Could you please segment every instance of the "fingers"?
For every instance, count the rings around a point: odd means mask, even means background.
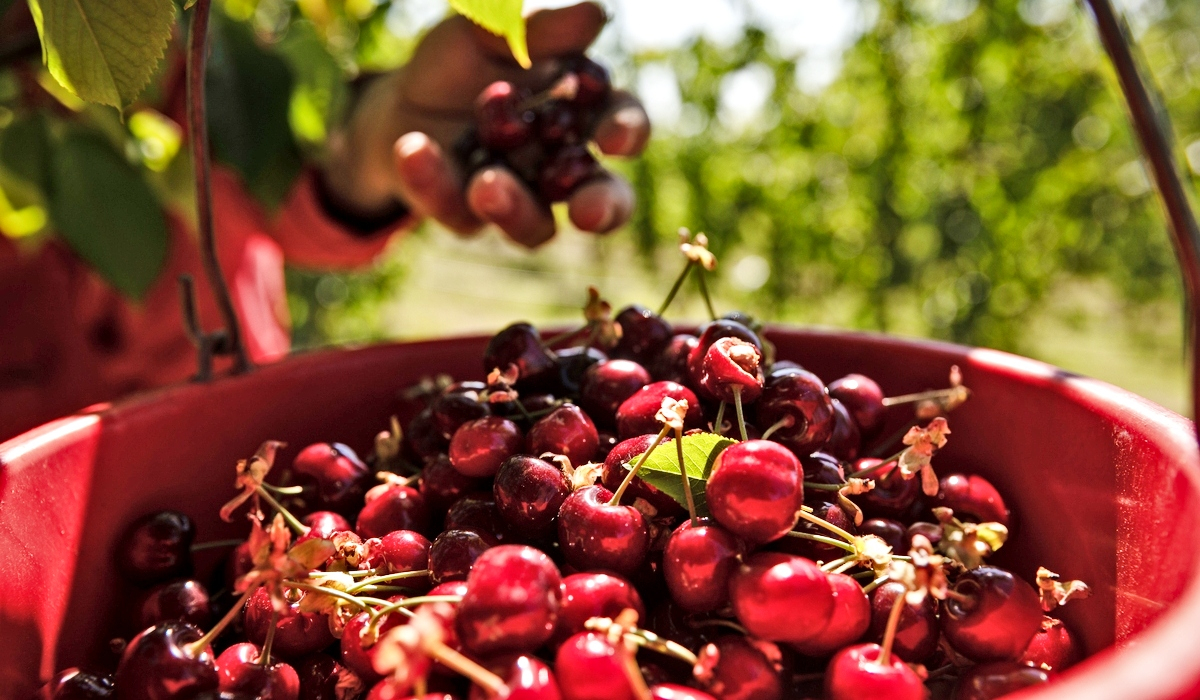
[[[602,152],[608,155],[623,156],[631,156],[639,154],[645,147],[650,135],[650,123],[646,113],[638,100],[629,93],[622,91],[614,91],[608,108],[596,128],[593,139]]]
[[[566,8],[541,10],[533,13],[527,18],[527,37],[532,61],[536,61],[585,51],[595,40],[609,19],[603,8],[594,2],[583,2]]]
[[[404,199],[417,214],[434,218],[450,229],[459,233],[472,233],[479,229],[482,223],[468,208],[461,192],[461,181],[455,167],[437,143],[421,132],[410,132],[400,137],[394,145],[394,159],[398,186]]]
[[[635,195],[630,185],[622,179],[605,172],[604,175],[589,182],[573,192],[568,201],[568,213],[571,221],[578,229],[598,233],[607,233],[626,223],[631,215],[635,204]]]
[[[466,198],[469,208],[481,219],[494,223],[516,242],[531,248],[539,246],[552,238],[555,232],[555,223],[550,209],[536,200],[512,172],[500,167],[488,167],[475,174],[468,184]]]

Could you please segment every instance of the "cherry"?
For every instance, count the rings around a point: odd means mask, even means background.
[[[788,537],[778,542],[778,550],[820,561],[830,561],[846,556],[846,550],[821,542],[805,539]],[[813,515],[846,531],[855,534],[856,529],[852,519],[838,504],[822,501],[816,501],[809,504],[813,509]],[[828,536],[828,530],[806,520],[798,523],[794,529],[799,532]],[[822,495],[829,495],[827,491]]]
[[[435,513],[444,513],[447,509],[464,495],[482,490],[486,485],[486,480],[464,475],[455,469],[446,455],[439,455],[424,467],[421,473],[419,489],[430,510]]]
[[[556,521],[559,510],[572,489],[570,481],[559,466],[534,457],[518,455],[508,459],[497,474],[493,490],[496,508],[506,523],[515,533],[529,540],[542,540],[556,533]]]
[[[194,653],[187,647],[203,638],[201,632],[191,625],[177,621],[168,621],[154,625],[135,636],[124,648],[114,679],[121,700],[165,700],[218,690],[219,680],[211,648],[207,647]]]
[[[962,574],[955,583],[951,596],[944,603],[944,613],[941,619],[943,633],[956,651],[978,662],[1008,660],[1016,660],[1021,656],[1040,627],[1042,618],[1039,598],[1032,586],[1006,570],[990,566],[982,566]]]
[[[730,597],[735,615],[751,634],[764,640],[801,643],[819,635],[832,617],[835,599],[832,587],[827,577],[813,561],[781,553],[761,552],[747,558],[735,573],[730,583]]]
[[[838,399],[832,399],[833,421],[831,435],[822,449],[841,460],[851,461],[857,458],[861,443],[861,435],[858,427],[843,404]]]
[[[724,635],[712,642],[717,651],[716,660],[700,678],[704,688],[723,700],[781,700],[784,696],[783,682],[780,676],[779,649],[770,643],[751,640],[739,635]],[[701,666],[705,665],[704,653],[701,654]]]
[[[455,469],[470,477],[483,478],[494,476],[503,462],[509,457],[520,452],[524,444],[524,438],[518,426],[508,419],[495,416],[490,416],[463,424],[455,433],[450,443],[449,458]]]
[[[337,690],[339,682],[346,683],[350,681],[361,682],[355,674],[326,653],[316,653],[305,657],[299,663],[296,668],[300,683],[300,700],[342,700]]]
[[[867,478],[873,479],[875,484],[874,488],[856,498],[867,511],[884,515],[903,515],[910,509],[921,493],[920,479],[916,478],[904,479],[897,466],[893,463],[872,471]],[[865,458],[857,461],[854,466],[854,471],[859,471],[873,467],[883,461],[873,458]]]
[[[1044,615],[1041,626],[1018,661],[1024,664],[1057,672],[1061,672],[1075,663],[1082,657],[1082,649],[1077,639],[1061,621]]]
[[[160,622],[175,620],[186,622],[203,629],[208,625],[211,619],[211,606],[208,592],[202,584],[194,580],[180,580],[155,587],[146,593],[136,611],[136,628],[140,630]]]
[[[886,416],[886,408],[883,402],[884,396],[882,390],[876,382],[867,376],[859,374],[850,374],[829,384],[828,389],[830,396],[843,404],[861,432],[863,437],[869,439],[877,435],[883,427]]]
[[[604,426],[614,425],[617,410],[623,402],[651,381],[650,373],[641,365],[629,360],[610,360],[591,366],[585,375],[582,387],[581,404],[590,416]]]
[[[738,560],[743,551],[742,545],[730,532],[708,519],[686,520],[669,537],[663,555],[663,576],[672,599],[682,608],[692,613],[704,613],[719,609],[727,603],[729,598],[729,582],[738,565]]]
[[[575,395],[579,394],[587,370],[594,365],[609,360],[608,355],[596,348],[588,346],[577,346],[557,350],[555,354],[559,369],[561,388],[568,394]]]
[[[955,688],[954,700],[994,700],[1026,688],[1047,683],[1051,677],[1045,670],[1017,663],[1001,661],[973,666],[964,671]]]
[[[1011,514],[999,493],[989,481],[979,475],[949,474],[940,479],[935,505],[950,508],[960,520],[975,520],[979,522],[996,522],[1008,527]]]
[[[396,530],[382,537],[375,549],[382,560],[382,573],[398,573],[428,569],[431,545],[430,541],[419,533],[407,530]],[[427,579],[405,579],[401,585],[416,587],[424,587],[428,584]]]
[[[774,441],[753,440],[730,446],[719,455],[714,463],[706,488],[708,506],[715,519],[735,535],[752,544],[760,544],[781,538],[796,525],[803,502],[803,475],[801,465],[794,455]]]
[[[533,112],[521,106],[526,97],[514,84],[506,81],[497,81],[487,86],[480,94],[476,101],[476,121],[480,142],[486,147],[505,150],[518,148],[530,140],[534,118]]]
[[[535,117],[535,126],[539,141],[546,144],[556,145],[566,142],[577,142],[581,136],[584,121],[578,111],[565,101],[561,100],[550,100],[541,106]]]
[[[617,359],[628,359],[648,367],[670,343],[672,338],[672,329],[670,324],[657,314],[639,305],[630,305],[621,310],[613,319],[622,328],[622,335],[616,346],[612,350],[613,357]]]
[[[644,435],[624,440],[616,445],[605,459],[602,477],[602,484],[611,491],[615,492],[627,475],[634,459],[644,453],[654,441],[656,435]],[[632,503],[638,498],[642,498],[658,511],[659,517],[676,517],[687,514],[682,506],[670,496],[636,475],[627,488],[622,500],[627,503]],[[671,438],[665,438],[658,449],[674,449],[674,446],[666,447],[672,442]]]
[[[365,611],[355,615],[345,623],[340,642],[340,658],[343,665],[354,673],[367,685],[373,685],[383,678],[375,669],[374,662],[377,650],[376,642],[390,630],[400,625],[406,618],[401,614],[388,613],[377,622],[373,634],[370,628],[370,613]]]
[[[732,319],[718,319],[702,326],[696,345],[689,350],[686,362],[692,386],[699,386],[703,372],[702,364],[710,346],[720,338],[736,338],[752,344],[758,352],[761,359],[763,349],[761,341],[756,333],[744,324]]]
[[[803,470],[805,481],[819,484],[842,485],[845,481],[845,471],[836,457],[824,452],[815,452],[809,455],[801,456],[800,460]]]
[[[693,350],[698,346],[699,340],[696,336],[688,334],[678,334],[673,337],[649,366],[653,378],[657,381],[671,381],[682,384],[692,383],[688,369],[688,358]]]
[[[488,550],[477,559],[467,580],[467,591],[458,608],[456,624],[459,637],[466,649],[476,654],[517,653],[533,651],[547,641],[553,634],[563,595],[563,583],[558,569],[545,553],[531,547],[520,545],[503,545]]]
[[[891,547],[895,554],[906,552],[910,549],[911,538],[903,524],[899,521],[887,518],[871,518],[864,521],[858,528],[859,534],[876,536],[883,540]]]
[[[563,598],[554,635],[550,645],[555,646],[569,637],[586,630],[585,623],[593,617],[616,618],[624,609],[634,609],[638,614],[640,619],[645,617],[645,609],[639,591],[628,581],[617,576],[604,573],[578,573],[563,578]]]
[[[783,376],[803,371],[807,371],[800,364],[789,360],[779,360],[771,364],[770,370],[766,374],[766,382],[769,383]]]
[[[859,583],[847,574],[831,573],[827,576],[835,597],[833,612],[827,624],[819,634],[805,642],[793,644],[793,648],[803,655],[817,657],[827,656],[840,649],[861,639],[870,627],[872,620],[872,607],[871,602]]]
[[[886,698],[890,700],[925,700],[929,695],[919,676],[894,654],[885,660],[883,648],[879,644],[870,643],[846,647],[832,658],[826,673],[826,697],[830,700],[861,700],[865,698]]]
[[[611,80],[606,67],[581,54],[567,60],[565,67],[565,72],[574,73],[578,79],[578,86],[573,101],[577,106],[590,107],[598,106],[606,100],[611,90]]]
[[[771,434],[771,439],[781,443],[799,455],[805,455],[821,448],[833,433],[833,408],[825,387],[818,377],[810,372],[800,370],[795,372],[779,376],[765,386],[757,405],[758,425],[764,431],[783,421],[780,427]]]
[[[642,513],[631,506],[619,505],[608,505],[614,494],[602,486],[595,485],[576,490],[565,500],[559,512],[558,525],[558,540],[566,562],[579,570],[607,569],[627,575],[636,571],[647,555],[650,543],[648,525]]]
[[[398,684],[393,677],[387,677],[375,684],[366,695],[364,700],[460,700],[457,696],[447,693],[428,692],[421,696],[411,695],[412,688],[405,684]]]
[[[148,586],[189,575],[192,569],[192,558],[190,549],[195,536],[195,528],[191,518],[180,512],[165,510],[149,514],[134,521],[125,532],[116,550],[116,562],[119,572],[130,582],[140,586]]]
[[[315,511],[301,518],[302,523],[310,528],[309,532],[297,538],[296,543],[312,539],[328,539],[338,532],[351,530],[351,524],[341,515],[331,511]]]
[[[447,512],[445,520],[445,529],[473,530],[493,544],[505,542],[513,538],[498,510],[493,493],[476,493],[461,497]]]
[[[609,432],[602,431],[598,433],[598,446],[595,460],[604,462],[618,442],[617,436]]]
[[[449,441],[438,428],[430,408],[425,408],[416,414],[410,422],[404,433],[405,443],[411,452],[421,461],[433,459],[448,448]]]
[[[41,689],[37,696],[38,700],[107,700],[115,696],[115,688],[110,677],[93,674],[73,667],[59,672],[45,685]]]
[[[491,670],[503,678],[509,692],[503,697],[507,700],[561,700],[562,696],[553,672],[542,660],[529,655],[520,655],[510,660],[506,659],[489,665]],[[478,685],[472,685],[469,700],[486,700],[491,696]]]
[[[940,542],[943,533],[942,526],[938,524],[924,521],[917,521],[910,525],[906,530],[906,545],[900,549],[908,549],[911,545],[912,539],[918,534],[928,539],[931,544],[936,546]]]
[[[511,364],[518,368],[519,375],[518,386],[524,390],[552,385],[556,374],[557,363],[553,354],[546,348],[534,327],[527,323],[515,323],[502,330],[490,339],[484,352],[483,369],[486,374],[498,368],[503,371]]]
[[[905,601],[898,620],[892,648],[893,654],[910,663],[922,663],[937,649],[939,630],[936,604],[929,595],[920,604],[914,605]],[[870,637],[876,641],[882,640],[886,631],[889,616],[897,596],[904,595],[907,590],[903,584],[889,581],[876,588],[871,595]]]
[[[626,440],[644,434],[657,434],[662,426],[656,417],[664,398],[688,401],[688,408],[685,420],[685,428],[697,428],[702,426],[704,418],[701,404],[694,392],[681,384],[670,381],[658,381],[643,386],[620,404],[616,412],[616,423],[618,434],[622,440]]]
[[[424,500],[419,491],[411,487],[393,483],[377,485],[366,493],[364,505],[358,515],[355,531],[363,538],[381,537],[396,530],[424,531],[429,525],[429,512]]]
[[[219,689],[223,692],[240,692],[265,700],[297,700],[300,692],[300,679],[295,669],[285,662],[273,660],[267,665],[260,664],[260,649],[256,645],[243,642],[230,646],[218,656],[215,662],[219,680]]]
[[[713,696],[698,690],[684,686],[664,683],[665,684],[657,684],[650,687],[652,700],[716,700]]]
[[[327,617],[324,613],[310,612],[300,612],[299,601],[293,603],[277,617],[272,653],[287,659],[297,659],[320,650],[333,643],[335,639],[330,631]],[[250,596],[243,613],[243,623],[246,639],[260,646],[264,645],[272,619],[275,614],[268,591],[264,588],[259,588]]]
[[[563,696],[567,700],[637,700],[620,653],[605,636],[594,632],[582,632],[571,637],[558,647],[555,660],[555,669]]]
[[[528,435],[529,451],[537,456],[547,452],[566,456],[573,465],[581,465],[592,460],[598,447],[599,438],[596,426],[582,409],[572,404],[567,404],[557,408],[534,424]]]
[[[428,561],[431,579],[436,585],[448,581],[466,579],[474,563],[483,553],[496,544],[476,531],[450,529],[444,531],[437,536],[430,547]]]
[[[600,172],[599,165],[586,146],[575,144],[566,144],[552,151],[543,165],[538,178],[538,192],[546,202],[564,202],[576,188]]]
[[[739,400],[745,405],[754,402],[761,394],[763,382],[760,369],[761,353],[755,345],[734,337],[718,338],[707,350],[701,362],[700,386],[708,394],[720,400],[731,402]]]
[[[365,490],[364,483],[369,476],[369,470],[350,447],[339,443],[315,443],[303,449],[293,461],[292,471],[316,481],[318,503],[325,508],[340,511],[354,509],[360,502]]]
[[[487,389],[487,385],[481,382],[469,381],[455,383],[446,388],[442,394],[432,400],[429,407],[434,421],[443,436],[448,440],[462,424],[487,416],[490,412],[489,405],[480,400],[481,394]]]

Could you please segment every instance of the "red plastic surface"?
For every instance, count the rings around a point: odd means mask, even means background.
[[[777,330],[771,334],[781,358],[797,360],[829,381],[853,370],[871,375],[892,395],[945,385],[950,364],[959,364],[975,396],[951,416],[952,440],[934,463],[942,473],[967,469],[992,479],[1019,517],[999,561],[1031,580],[1038,564],[1092,584],[1095,596],[1065,608],[1065,617],[1095,655],[1046,688],[1021,697],[1156,700],[1200,697],[1200,526],[1200,460],[1191,423],[1175,414],[1115,387],[1005,353],[873,335]],[[313,440],[340,440],[366,452],[391,413],[411,414],[399,392],[424,376],[444,371],[460,378],[479,378],[483,338],[464,338],[300,355],[241,377],[167,389],[49,424],[0,446],[0,697],[25,700],[58,667],[112,659],[108,646],[124,598],[111,562],[114,538],[135,517],[163,506],[183,510],[196,519],[200,541],[244,535],[245,525],[220,523],[216,511],[233,493],[233,465],[268,438],[288,441],[281,464]],[[212,568],[216,554],[197,565]]]

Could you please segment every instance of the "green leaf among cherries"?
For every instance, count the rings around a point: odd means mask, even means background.
[[[526,41],[526,25],[522,14],[523,0],[450,0],[450,4],[453,9],[488,31],[505,38],[514,57],[522,67],[528,68],[531,64]]]
[[[705,488],[714,463],[722,451],[737,441],[712,433],[698,433],[682,437],[684,461],[698,515],[708,515]],[[642,466],[638,474],[640,478],[657,488],[685,507],[686,502],[679,470],[678,449],[673,441],[659,445]],[[638,462],[640,456],[630,459],[630,466]]]

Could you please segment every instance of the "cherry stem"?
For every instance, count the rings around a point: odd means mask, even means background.
[[[836,492],[844,488],[845,484],[827,484],[814,482],[804,481],[803,485],[806,490],[815,490]]]
[[[298,485],[289,487],[280,487],[265,483],[263,483],[262,486],[273,493],[281,495],[298,495],[303,493],[303,487]]]
[[[669,639],[662,638],[650,631],[638,629],[638,630],[626,632],[626,637],[631,639],[638,645],[679,659],[693,667],[698,661],[697,656],[685,647]]]
[[[665,423],[655,439],[644,453],[640,456],[638,460],[630,469],[607,505],[611,506],[619,504],[621,498],[640,469],[648,459],[653,452],[665,438],[671,427]]]
[[[902,395],[894,397],[886,397],[882,399],[883,406],[887,407],[898,405],[942,398],[948,398],[954,395],[960,389],[956,387],[949,387],[951,388],[940,389]]]
[[[949,589],[945,591],[947,597],[969,608],[973,608],[977,602],[975,597],[973,596],[961,593],[953,589]]]
[[[827,562],[823,563],[820,567],[822,571],[829,572],[835,570],[848,562],[853,563],[857,563],[857,556],[852,554],[847,556]]]
[[[463,596],[451,595],[436,595],[434,596],[422,596],[410,598],[395,602],[391,602],[385,601],[385,605],[371,613],[372,618],[372,622],[385,614],[400,610],[405,610],[410,607],[428,603],[460,603]]]
[[[791,414],[786,415],[763,432],[761,439],[766,440],[777,431],[784,428],[791,428],[795,423],[795,419]]]
[[[848,532],[805,510],[801,509],[798,513],[801,518],[832,532],[845,540],[849,545],[851,551],[857,551],[855,547],[856,538]],[[796,533],[800,535],[806,533]]]
[[[900,617],[905,603],[906,590],[898,594],[893,603],[887,622],[881,645],[882,649],[878,661],[881,666],[889,666],[891,652]]]
[[[271,654],[279,616],[279,612],[273,609],[271,621],[263,646],[260,653],[258,663],[265,667],[269,667]]]
[[[730,620],[715,618],[716,619],[688,621],[688,625],[695,629],[707,627],[718,627],[730,629],[744,636],[751,636],[748,630],[742,626]]]
[[[817,535],[803,532],[793,531],[789,531],[786,536],[818,542],[837,547],[849,552],[856,553],[855,549],[852,545],[840,540],[821,535]]]
[[[434,639],[424,639],[421,646],[427,654],[452,670],[464,676],[483,689],[491,696],[502,697],[508,694],[509,690],[503,679],[442,642]]]
[[[424,569],[377,576],[364,579],[358,582],[353,586],[348,588],[346,592],[352,594],[366,587],[385,582],[410,578],[416,578],[427,576],[431,573],[428,569]]]
[[[891,435],[884,441],[875,446],[869,456],[874,457],[878,457],[890,450],[893,445],[900,441],[903,437],[911,428],[919,423],[918,419],[914,418],[905,425],[899,430]]]
[[[683,431],[681,427],[676,429],[676,435],[677,455],[686,503],[692,528],[698,525],[694,500],[694,496],[690,487],[690,480],[687,473],[683,450]]]
[[[653,696],[637,662],[635,644],[623,635],[620,653],[625,671],[635,696],[639,700],[653,700]]]
[[[197,543],[190,547],[191,552],[196,552],[214,549],[219,549],[238,546],[245,543],[246,539],[229,539],[227,540],[221,540]]]
[[[690,258],[675,281],[667,296],[657,312],[657,316],[663,316],[666,311],[676,296],[687,276],[695,264]]]
[[[851,474],[846,478],[863,478],[881,469],[897,462],[903,453],[903,451],[894,454],[886,459],[875,465],[862,469]]]
[[[715,434],[723,435],[723,429],[724,415],[727,404],[724,400],[720,400],[718,409],[715,420],[713,425]]]
[[[698,284],[701,294],[706,306],[711,320],[714,321],[718,319],[711,300],[706,281],[705,270],[702,268],[698,268]]]
[[[748,435],[744,419],[742,402],[741,397],[742,385],[735,385],[731,387],[733,391],[735,410],[742,442],[748,441]]]
[[[305,535],[310,532],[310,528],[302,523],[281,504],[265,489],[260,485],[257,489],[257,493],[261,497],[273,508],[282,515],[285,521],[298,535]]]
[[[869,594],[875,590],[879,586],[891,579],[887,574],[876,578],[863,587],[864,594]],[[873,572],[863,572],[866,573],[873,574]]]
[[[241,611],[251,594],[257,590],[258,584],[247,589],[222,618],[206,633],[194,642],[185,646],[183,650],[189,658],[194,658],[212,643],[236,617]]]
[[[371,608],[368,601],[373,599],[362,597],[354,596],[337,589],[296,581],[287,580],[281,584],[288,588],[313,592],[329,595],[349,603],[364,610]],[[383,601],[385,605],[388,601]]]

